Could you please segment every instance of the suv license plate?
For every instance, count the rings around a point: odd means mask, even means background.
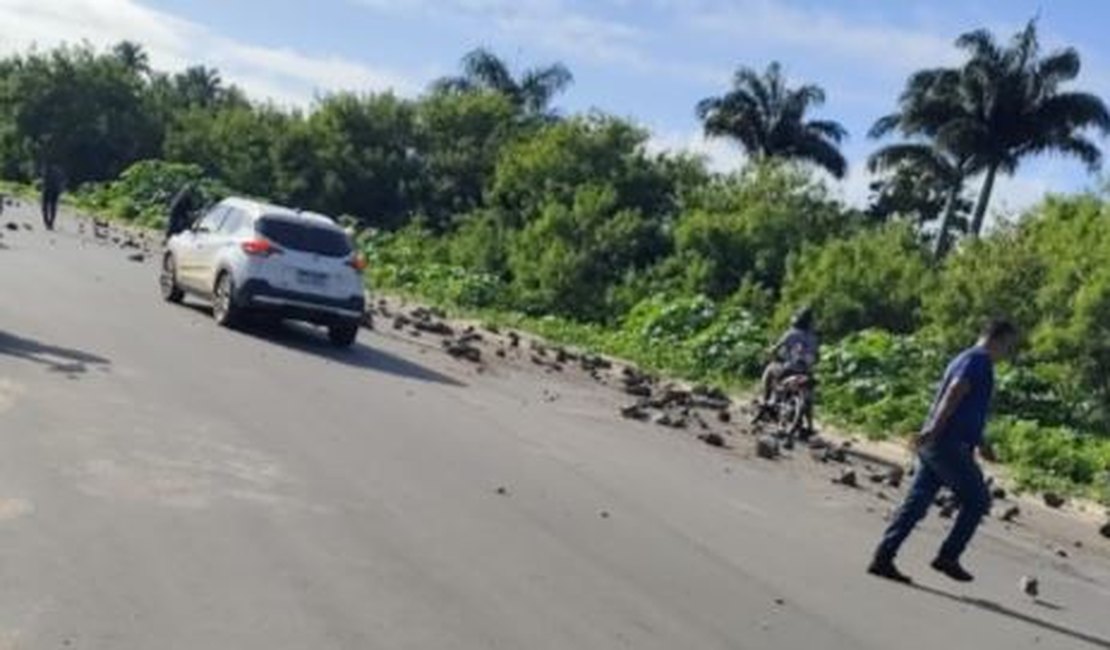
[[[320,273],[298,270],[296,275],[298,283],[306,286],[315,287],[320,287],[325,286],[327,279],[327,275],[323,273]]]

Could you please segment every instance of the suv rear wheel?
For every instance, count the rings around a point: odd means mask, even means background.
[[[328,329],[328,337],[333,346],[344,348],[352,346],[356,340],[359,328],[358,322],[350,322],[330,326]]]
[[[234,327],[241,319],[242,314],[240,308],[236,306],[234,299],[234,282],[230,273],[225,271],[220,274],[216,282],[213,301],[213,315],[217,323],[224,327]]]

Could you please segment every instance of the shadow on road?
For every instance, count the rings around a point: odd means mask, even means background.
[[[296,351],[323,358],[336,363],[356,368],[384,373],[421,381],[459,387],[466,385],[453,378],[387,352],[357,342],[348,349],[333,348],[320,329],[293,322],[277,322],[264,320],[248,324],[238,329],[242,333]],[[211,307],[188,303],[186,307],[211,316]]]
[[[1090,644],[1095,647],[1110,649],[1110,640],[1076,630],[1020,612],[1013,610],[994,602],[988,600],[952,594],[941,590],[918,584],[912,584],[910,588],[964,605],[968,605],[1016,620]],[[1036,601],[1037,605],[1056,611],[1063,610],[1061,606],[1043,601]]]
[[[89,366],[108,367],[111,362],[107,359],[85,352],[41,343],[37,341],[16,336],[4,331],[0,331],[0,356],[8,356],[26,360],[46,366],[51,371],[76,376],[87,372]]]

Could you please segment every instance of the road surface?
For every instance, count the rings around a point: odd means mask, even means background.
[[[830,484],[826,476],[710,448],[685,435],[612,417],[617,398],[584,381],[503,365],[480,372],[426,344],[365,331],[351,353],[334,352],[319,335],[296,328],[249,334],[218,329],[204,309],[160,303],[154,264],[128,261],[128,252],[78,234],[74,220],[64,220],[61,233],[3,231],[0,276],[0,648],[209,649],[741,649],[1110,648],[1110,569],[1090,540],[1063,560],[1030,537],[1009,536],[993,521],[967,558],[981,579],[969,587],[948,582],[926,569],[942,528],[935,518],[911,542],[902,563],[924,586],[908,589],[869,578],[862,571],[891,504]],[[1040,577],[1044,601],[1037,604],[1018,592],[1017,580],[1030,572]]]

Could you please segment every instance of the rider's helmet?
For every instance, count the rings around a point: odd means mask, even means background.
[[[794,315],[791,322],[793,328],[805,331],[812,331],[814,325],[813,321],[814,317],[813,310],[811,306],[805,306],[798,310]]]

